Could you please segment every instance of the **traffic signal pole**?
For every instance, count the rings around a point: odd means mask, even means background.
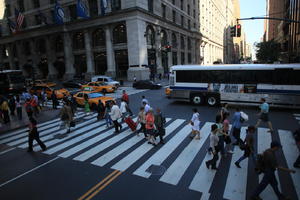
[[[241,18],[237,19],[237,23],[238,25],[239,21],[244,20],[249,20],[264,19],[270,20],[285,21],[291,23],[300,23],[300,21],[296,20],[289,19],[283,18],[266,17],[265,17],[253,17],[249,18]]]

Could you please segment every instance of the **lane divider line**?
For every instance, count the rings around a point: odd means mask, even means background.
[[[113,176],[119,172],[118,170],[115,170],[111,173],[101,181],[89,190],[83,195],[77,200],[82,200],[92,193],[93,192],[99,187]]]
[[[5,150],[1,152],[0,151],[0,155],[2,155],[15,149],[17,148],[15,147],[13,148],[11,148],[7,150]]]

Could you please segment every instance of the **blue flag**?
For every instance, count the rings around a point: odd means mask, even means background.
[[[80,17],[84,18],[85,19],[89,18],[88,13],[88,11],[85,4],[80,0],[77,0],[77,4],[76,6],[77,12],[77,16]]]
[[[101,14],[104,15],[105,15],[106,10],[107,6],[107,0],[101,0]]]
[[[64,22],[64,12],[63,8],[59,5],[57,1],[56,1],[54,9],[54,20],[56,24],[63,24]]]

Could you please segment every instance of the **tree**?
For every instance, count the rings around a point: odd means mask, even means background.
[[[275,40],[269,40],[271,41],[261,42],[256,44],[257,51],[256,52],[256,56],[257,60],[261,63],[272,63],[276,61],[278,61],[280,54],[281,48],[280,44],[274,41]]]

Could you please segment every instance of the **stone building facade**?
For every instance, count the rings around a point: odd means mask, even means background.
[[[76,12],[76,0],[60,0],[59,2],[65,13],[65,23],[61,25],[54,24],[53,20],[54,0],[5,0],[6,15],[1,22],[2,33],[0,39],[0,65],[4,69],[22,69],[26,76],[30,77],[32,73],[41,78],[55,79],[59,78],[70,79],[76,76],[84,76],[88,79],[95,74],[104,74],[119,78],[127,78],[131,81],[135,75],[137,79],[147,79],[149,72],[148,65],[154,64],[157,73],[167,73],[170,66],[177,64],[200,64],[200,51],[201,35],[199,29],[199,0],[110,0],[105,13],[101,13],[100,0],[85,0],[90,15],[90,19],[78,19]],[[15,21],[14,10],[15,5],[26,16],[22,29],[16,34],[12,34],[7,24],[7,18]]]

